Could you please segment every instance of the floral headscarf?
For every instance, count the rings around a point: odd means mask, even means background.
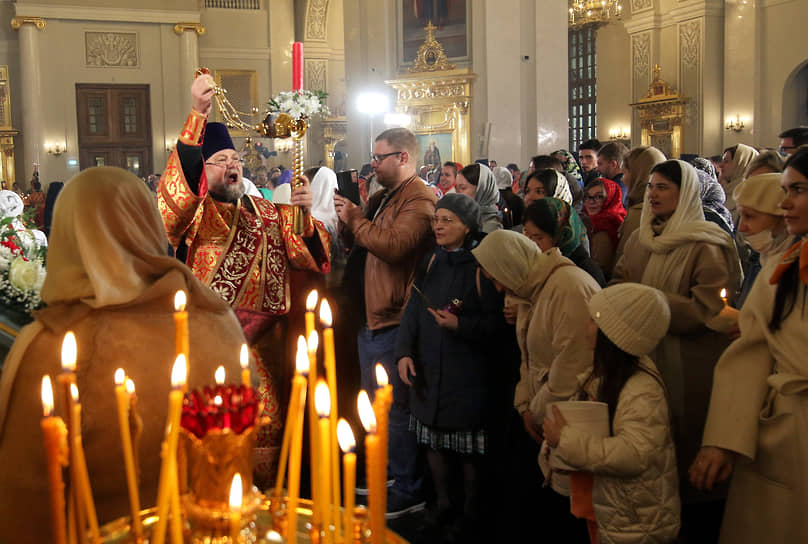
[[[579,165],[573,155],[568,150],[560,149],[553,152],[552,155],[557,157],[561,162],[567,174],[574,176],[580,185],[583,179],[583,175]]]
[[[731,214],[724,204],[726,197],[723,189],[716,178],[712,177],[708,172],[700,168],[694,164],[700,185],[700,197],[702,202],[702,206],[705,211],[711,211],[718,216],[723,223],[722,228],[728,232],[732,232],[733,228],[733,222]]]
[[[701,157],[696,157],[690,161],[696,170],[705,172],[715,180],[718,181],[718,174],[713,163],[708,159]]]

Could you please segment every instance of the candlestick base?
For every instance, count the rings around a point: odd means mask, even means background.
[[[274,508],[285,513],[285,497],[274,506],[271,501],[262,495],[257,495],[257,506],[249,516],[246,504],[242,510],[242,530],[240,534],[241,544],[277,544],[279,531],[273,523],[277,517],[270,514]],[[207,532],[200,527],[195,533],[186,532],[184,536],[186,544],[232,544],[229,532],[229,512],[222,511],[218,527]],[[143,540],[138,540],[132,533],[130,516],[125,516],[100,527],[101,540],[102,544],[142,544]],[[334,540],[354,544],[366,544],[370,542],[367,509],[358,506],[353,515],[354,522],[350,538],[345,540],[339,539]],[[312,502],[306,499],[299,499],[297,531],[298,543],[307,544],[311,542],[307,527],[310,523],[312,512]],[[148,541],[157,522],[156,507],[140,511],[141,523],[143,530],[143,538]],[[407,544],[407,541],[388,529],[385,536],[385,544]],[[184,499],[187,508],[188,495]]]

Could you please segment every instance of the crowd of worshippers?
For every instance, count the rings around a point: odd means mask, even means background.
[[[248,340],[261,394],[275,422],[259,440],[255,482],[265,488],[273,483],[288,391],[288,340],[302,328],[302,300],[312,284],[336,299],[340,414],[348,415],[359,387],[374,395],[376,363],[383,364],[394,388],[389,420],[387,519],[417,519],[422,542],[518,541],[542,538],[550,542],[808,542],[808,438],[798,430],[808,424],[808,328],[808,128],[783,131],[779,150],[759,150],[742,143],[725,149],[722,156],[673,160],[654,147],[587,141],[573,154],[565,150],[531,158],[528,170],[484,160],[465,166],[451,161],[419,169],[417,137],[404,127],[385,130],[374,141],[370,163],[360,170],[358,203],[339,193],[336,173],[324,166],[307,169],[303,188],[261,180],[253,192],[225,125],[207,122],[207,128],[180,140],[160,181],[145,182],[117,168],[90,168],[66,184],[54,210],[48,274],[42,295],[47,304],[11,350],[0,383],[0,452],[11,461],[0,466],[1,507],[9,514],[0,526],[0,541],[43,504],[47,484],[37,479],[39,407],[23,400],[45,372],[58,372],[50,354],[68,326],[94,342],[89,371],[79,362],[79,386],[102,397],[108,367],[120,352],[132,353],[130,370],[139,383],[170,371],[153,354],[171,349],[169,297],[180,287],[190,293],[192,388],[208,383],[215,362],[237,372],[229,353]],[[145,418],[143,485],[153,496],[159,462],[160,424],[168,380],[144,391]],[[112,474],[117,442],[104,431],[111,398],[88,404],[88,461],[94,474]],[[555,402],[601,401],[608,412],[608,434],[599,435],[568,421]],[[118,471],[93,490],[100,500],[102,521],[125,514],[126,487]],[[196,79],[188,128],[208,115],[212,84]],[[253,259],[263,284],[230,289],[238,264]],[[312,218],[302,234],[290,230],[293,205]],[[278,297],[256,302],[248,294],[273,289]]]

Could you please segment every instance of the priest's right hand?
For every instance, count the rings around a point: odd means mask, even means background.
[[[201,74],[195,78],[191,86],[192,102],[192,106],[194,110],[206,116],[208,115],[211,109],[214,94],[215,80],[208,74]]]

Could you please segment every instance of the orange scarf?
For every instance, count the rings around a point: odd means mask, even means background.
[[[784,255],[782,260],[768,282],[773,285],[777,285],[784,274],[794,263],[798,263],[799,277],[804,284],[808,285],[808,244],[804,243],[807,238],[804,236],[791,247]]]

